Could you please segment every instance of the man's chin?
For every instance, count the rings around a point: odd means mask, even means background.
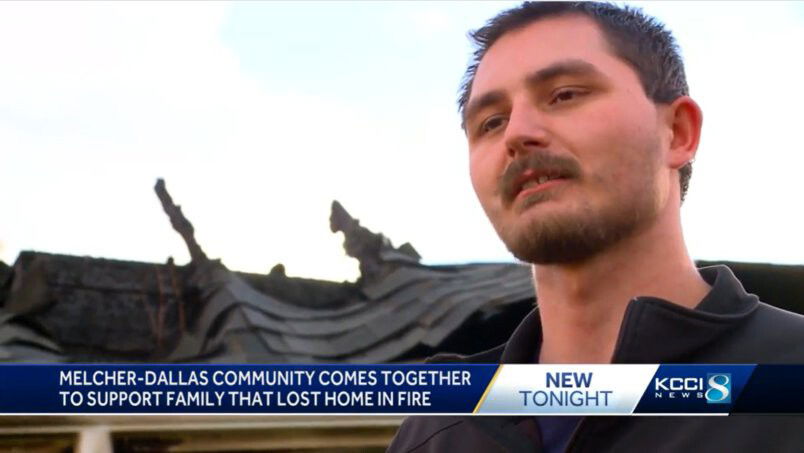
[[[536,265],[567,265],[580,263],[601,252],[603,248],[598,249],[594,249],[582,247],[533,247],[528,249],[516,248],[509,248],[509,251],[520,261]]]
[[[547,221],[533,222],[518,231],[498,231],[502,240],[510,252],[518,259],[524,262],[540,265],[546,265],[569,264],[582,262],[597,254],[602,252],[622,235],[616,232],[601,230],[599,225],[592,225],[570,219],[563,221]]]
[[[513,211],[518,215],[523,215],[532,211],[539,211],[545,209],[548,205],[552,205],[556,199],[555,193],[551,191],[547,191],[543,192],[539,192],[525,196],[515,200],[513,206]]]

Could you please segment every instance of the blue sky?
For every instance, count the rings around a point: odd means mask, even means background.
[[[151,189],[157,177],[165,177],[170,191],[195,225],[198,239],[209,255],[221,258],[230,268],[261,272],[282,261],[291,275],[350,280],[357,275],[357,263],[343,255],[340,236],[328,230],[329,203],[336,198],[369,228],[386,233],[397,245],[409,240],[429,263],[512,260],[481,212],[469,185],[465,143],[458,124],[454,98],[471,49],[465,33],[511,3],[447,2],[247,2],[237,3],[195,2],[26,3],[2,2],[0,10],[0,144],[0,198],[5,214],[0,225],[0,260],[11,263],[22,249],[160,262],[173,255],[179,263],[189,260],[180,238],[171,229]],[[804,71],[798,48],[804,40],[804,3],[656,2],[639,4],[675,31],[685,57],[692,94],[705,110],[704,132],[689,195],[682,212],[688,246],[695,258],[804,264],[804,215],[798,207],[803,190],[799,179],[804,154],[798,132],[804,96],[800,86]]]

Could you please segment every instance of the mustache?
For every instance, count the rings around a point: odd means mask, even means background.
[[[522,176],[526,171],[531,170],[540,173],[546,173],[558,175],[563,178],[575,178],[580,176],[581,172],[581,168],[577,161],[571,158],[557,155],[546,152],[532,152],[525,156],[512,161],[505,170],[498,181],[498,192],[502,195],[503,199],[506,203],[512,202],[521,187],[519,183]]]

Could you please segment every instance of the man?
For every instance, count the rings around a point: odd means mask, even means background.
[[[745,292],[728,267],[696,269],[685,248],[680,221],[680,206],[686,192],[702,126],[702,111],[688,95],[683,65],[672,35],[659,23],[635,9],[595,3],[527,3],[498,15],[472,35],[478,47],[474,63],[469,66],[459,103],[469,147],[471,180],[479,201],[503,242],[518,259],[531,263],[539,307],[527,316],[504,346],[473,356],[450,359],[468,362],[533,363],[804,363],[804,318],[764,304]],[[411,417],[403,424],[388,451],[548,451],[804,451],[804,418],[790,417]]]

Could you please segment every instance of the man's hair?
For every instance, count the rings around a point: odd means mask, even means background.
[[[679,97],[689,93],[683,63],[678,46],[670,31],[654,18],[633,7],[620,7],[612,4],[592,2],[549,2],[526,2],[519,6],[502,12],[488,21],[483,27],[469,33],[470,38],[476,46],[472,59],[464,75],[458,100],[459,112],[463,121],[474,78],[480,62],[492,45],[503,35],[542,19],[567,15],[582,15],[591,19],[600,27],[605,38],[615,55],[629,64],[636,71],[646,95],[655,103],[669,104]],[[682,202],[686,194],[692,171],[691,161],[680,169],[680,185]]]

